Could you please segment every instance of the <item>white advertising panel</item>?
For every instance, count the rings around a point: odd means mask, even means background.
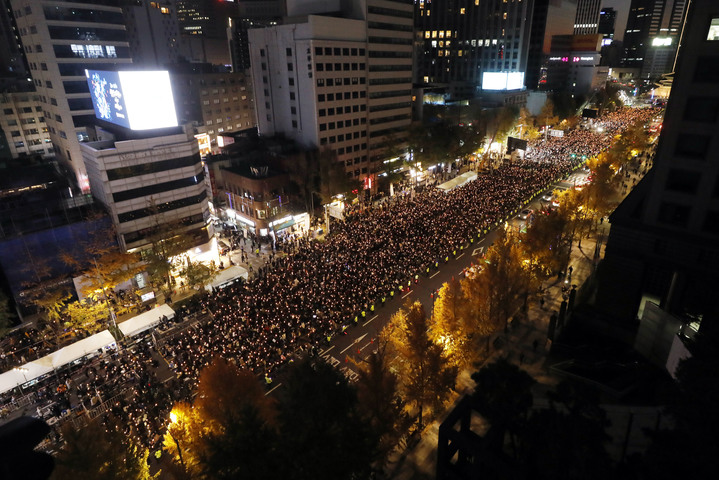
[[[86,75],[92,98],[94,110],[97,118],[134,130],[143,130],[173,127],[178,125],[170,80],[168,71],[126,71],[114,72],[108,71],[86,70]]]
[[[522,89],[524,86],[524,72],[484,72],[482,79],[482,90],[511,90]]]

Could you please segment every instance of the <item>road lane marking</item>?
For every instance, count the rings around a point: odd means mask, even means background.
[[[320,352],[320,356],[322,356],[326,354],[334,348],[335,348],[335,345],[334,345],[327,349],[328,350],[322,351]]]
[[[375,316],[371,318],[366,322],[362,325],[364,326],[368,325],[370,323],[379,316],[377,315],[375,315]]]
[[[359,337],[353,341],[350,345],[340,352],[340,354],[343,354],[349,349],[358,343],[368,335],[366,332],[365,334],[360,337]]]
[[[360,352],[364,350],[365,348],[373,343],[371,340],[370,342],[369,342],[360,349]]]
[[[282,385],[282,383],[278,383],[277,385],[267,392],[266,391],[265,396],[267,396]]]
[[[410,295],[412,293],[410,290],[408,293],[401,297],[403,299]]]
[[[463,253],[454,258],[457,259],[461,258],[461,257],[465,254]]]
[[[433,278],[439,274],[439,271],[436,272],[429,277],[430,279]]]

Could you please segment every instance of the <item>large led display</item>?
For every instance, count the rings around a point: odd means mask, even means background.
[[[173,127],[178,125],[168,71],[123,71],[117,72],[109,71],[85,70],[96,118],[134,130],[144,130]]]
[[[484,72],[482,79],[482,90],[511,90],[522,89],[524,86],[524,72]]]

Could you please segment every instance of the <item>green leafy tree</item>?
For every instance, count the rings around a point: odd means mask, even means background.
[[[162,223],[158,220],[150,237],[150,247],[142,253],[146,264],[146,269],[149,275],[151,284],[166,295],[170,295],[173,289],[173,279],[172,274],[175,258],[185,252],[194,245],[194,239],[184,232],[184,227],[176,222],[170,222]],[[151,202],[151,208],[157,210],[156,206]]]
[[[383,335],[388,339],[393,358],[392,363],[402,381],[403,396],[416,407],[419,425],[422,427],[424,409],[428,406],[435,414],[439,411],[454,388],[458,370],[441,344],[434,342],[430,337],[430,321],[424,311],[422,304],[418,302],[408,303],[391,317],[390,324],[384,328]]]
[[[291,478],[299,480],[329,480],[366,478],[377,447],[377,437],[359,412],[356,390],[349,385],[345,376],[325,362],[306,359],[292,365],[284,382],[278,407],[280,428],[279,457],[273,460],[272,466],[278,469],[276,478]]]
[[[187,286],[194,289],[199,289],[208,284],[216,277],[219,272],[218,268],[213,264],[215,263],[209,264],[207,262],[195,261],[189,259],[183,263],[183,267],[179,273],[185,278]]]

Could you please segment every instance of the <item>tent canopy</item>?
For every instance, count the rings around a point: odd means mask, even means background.
[[[27,363],[21,366],[0,374],[0,393],[4,393],[18,386],[50,373],[54,370],[105,347],[115,344],[115,340],[108,330],[103,331],[74,343],[41,358]]]
[[[175,314],[174,310],[166,304],[163,304],[159,306],[120,323],[119,322],[118,327],[123,334],[131,337],[151,328],[157,325],[163,316],[167,316],[169,318],[173,318]]]
[[[248,272],[245,268],[238,266],[232,266],[228,268],[221,271],[213,280],[210,285],[204,286],[209,292],[211,288],[222,288],[226,284],[240,277],[244,278],[246,281],[248,278]]]
[[[474,180],[477,178],[477,173],[469,171],[463,174],[459,175],[451,180],[442,184],[438,185],[438,189],[443,191],[446,193]]]

